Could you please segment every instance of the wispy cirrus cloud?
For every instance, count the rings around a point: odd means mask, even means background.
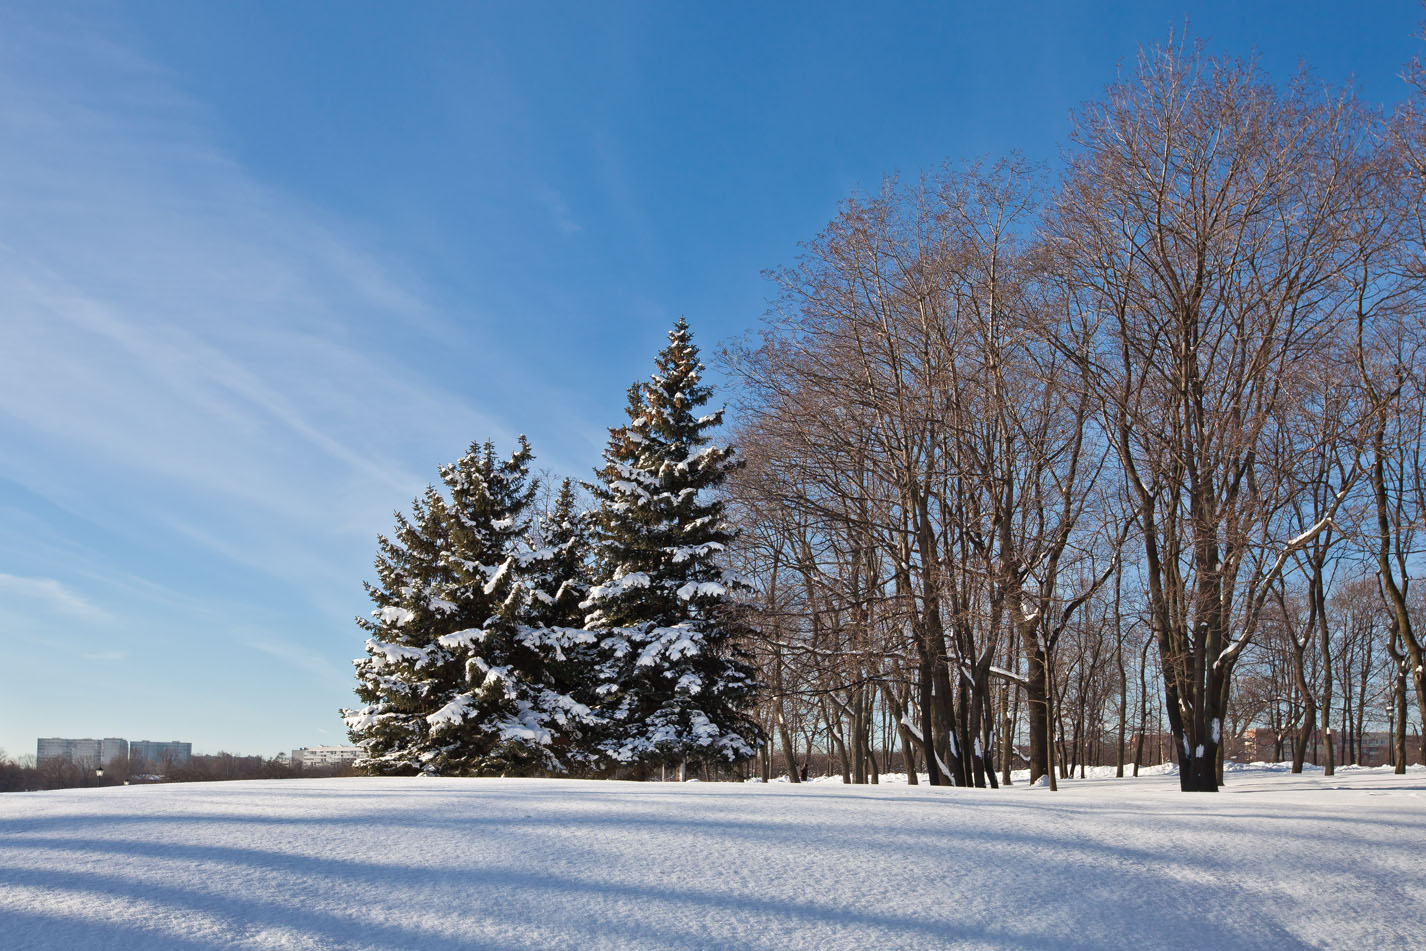
[[[55,503],[111,527],[189,525],[185,545],[221,540],[207,548],[289,577],[296,562],[312,565],[329,545],[369,534],[430,476],[412,460],[441,459],[471,434],[514,435],[458,394],[421,376],[418,355],[441,322],[423,301],[420,285],[348,236],[355,228],[258,183],[219,148],[203,110],[174,91],[163,73],[97,35],[56,36],[21,30],[0,41],[0,294],[7,303],[0,342],[8,366],[0,378],[0,435],[7,443],[0,474]],[[46,53],[86,64],[78,75],[48,67]]]
[[[249,704],[256,676],[271,700],[244,720],[244,733],[282,734],[292,721],[336,716],[361,641],[348,620],[363,607],[359,580],[368,573],[375,535],[470,438],[490,436],[508,445],[515,431],[474,403],[469,392],[494,365],[509,374],[513,360],[483,343],[479,322],[448,320],[410,267],[371,241],[368,229],[266,184],[228,153],[211,114],[179,91],[172,77],[106,36],[72,23],[49,31],[14,16],[0,33],[0,440],[0,603],[0,640],[27,674],[0,697],[1,746],[125,709],[161,728],[183,696],[194,693],[183,716],[200,744],[233,729],[228,711]],[[435,378],[422,359],[433,350],[468,352],[460,378]],[[66,657],[100,662],[69,670]]]
[[[37,608],[74,618],[97,619],[107,617],[106,612],[75,591],[56,579],[41,577],[25,577],[0,572],[0,594],[10,612]]]

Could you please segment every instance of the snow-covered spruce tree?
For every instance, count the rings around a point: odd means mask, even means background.
[[[581,511],[571,481],[565,478],[549,512],[540,518],[537,534],[519,560],[519,582],[524,588],[521,638],[528,649],[538,652],[520,667],[527,680],[540,685],[539,707],[553,721],[551,741],[544,751],[548,770],[563,772],[591,768],[600,759],[594,744],[599,720],[592,710],[596,700],[596,636],[584,629],[582,604],[590,587],[590,545],[587,514]]]
[[[451,493],[449,547],[442,559],[452,575],[444,597],[455,606],[450,631],[436,639],[455,675],[440,707],[427,717],[433,741],[424,761],[428,770],[449,774],[498,775],[550,771],[562,772],[585,762],[580,731],[593,719],[589,706],[577,697],[579,650],[593,640],[587,632],[553,622],[567,619],[551,613],[562,597],[546,569],[572,553],[552,548],[531,549],[529,509],[538,487],[529,476],[530,448],[522,436],[519,449],[506,461],[497,461],[489,443],[442,470],[441,478]]]
[[[598,581],[585,602],[587,628],[599,636],[599,711],[605,721],[600,749],[615,764],[653,765],[703,761],[734,762],[752,755],[758,728],[744,713],[755,687],[751,671],[737,645],[741,631],[734,598],[747,584],[724,571],[721,556],[731,539],[716,490],[736,464],[731,447],[713,445],[707,432],[720,424],[723,411],[694,415],[712,394],[700,381],[703,368],[686,323],[681,317],[656,360],[657,373],[629,390],[628,424],[611,430],[602,468],[589,488],[599,503],[591,525]]]
[[[420,771],[429,740],[427,717],[436,709],[442,692],[436,664],[432,663],[436,638],[446,631],[450,605],[441,598],[450,573],[441,560],[446,544],[448,513],[444,498],[429,485],[423,496],[413,501],[410,519],[397,511],[393,537],[378,536],[377,584],[365,583],[366,592],[376,606],[370,618],[357,618],[357,623],[369,633],[365,657],[355,661],[358,697],[366,706],[341,710],[353,743],[361,747],[364,755],[357,765],[377,774],[410,774]]]
[[[414,505],[411,520],[398,514],[396,540],[379,539],[378,585],[367,585],[377,609],[362,625],[372,634],[365,657],[357,662],[358,694],[367,706],[343,712],[353,740],[365,750],[363,765],[380,773],[490,774],[563,768],[586,759],[576,755],[579,724],[590,717],[587,704],[571,699],[565,681],[574,675],[564,647],[588,644],[593,636],[562,623],[574,616],[567,606],[557,619],[548,610],[577,596],[578,588],[557,597],[542,594],[550,584],[544,565],[557,562],[563,553],[529,547],[527,512],[537,487],[528,477],[530,450],[524,439],[509,460],[497,461],[492,444],[474,445],[464,457],[440,471],[449,500],[432,487]]]

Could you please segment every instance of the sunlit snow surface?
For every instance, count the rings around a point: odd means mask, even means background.
[[[1172,776],[1063,782],[1060,793],[1022,785],[999,791],[904,786],[660,784],[508,780],[354,779],[194,784],[0,795],[0,948],[31,949],[848,948],[1421,948],[1426,934],[1426,771],[1347,770],[1332,778],[1252,768],[1234,773],[1221,795],[1181,795]]]

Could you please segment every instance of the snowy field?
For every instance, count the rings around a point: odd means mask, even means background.
[[[0,949],[259,949],[1014,948],[1353,949],[1426,947],[1426,771],[1348,770],[1331,779],[1251,767],[1234,773],[1220,795],[1182,795],[1173,776],[1067,781],[1059,794],[1023,785],[1000,791],[905,786],[658,784],[507,780],[342,779],[151,786],[0,795]]]

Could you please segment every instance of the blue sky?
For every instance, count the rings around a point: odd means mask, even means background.
[[[0,3],[0,647],[0,750],[31,755],[38,735],[189,739],[199,752],[265,753],[345,739],[335,710],[351,701],[351,672],[376,534],[469,441],[529,434],[542,466],[582,478],[675,317],[685,313],[705,349],[756,328],[771,290],[761,272],[788,263],[848,194],[889,174],[1016,149],[1053,167],[1076,104],[1096,96],[1137,50],[1185,23],[1214,50],[1252,55],[1279,78],[1305,60],[1328,82],[1354,77],[1363,97],[1394,102],[1423,10],[1416,2],[735,4]]]

